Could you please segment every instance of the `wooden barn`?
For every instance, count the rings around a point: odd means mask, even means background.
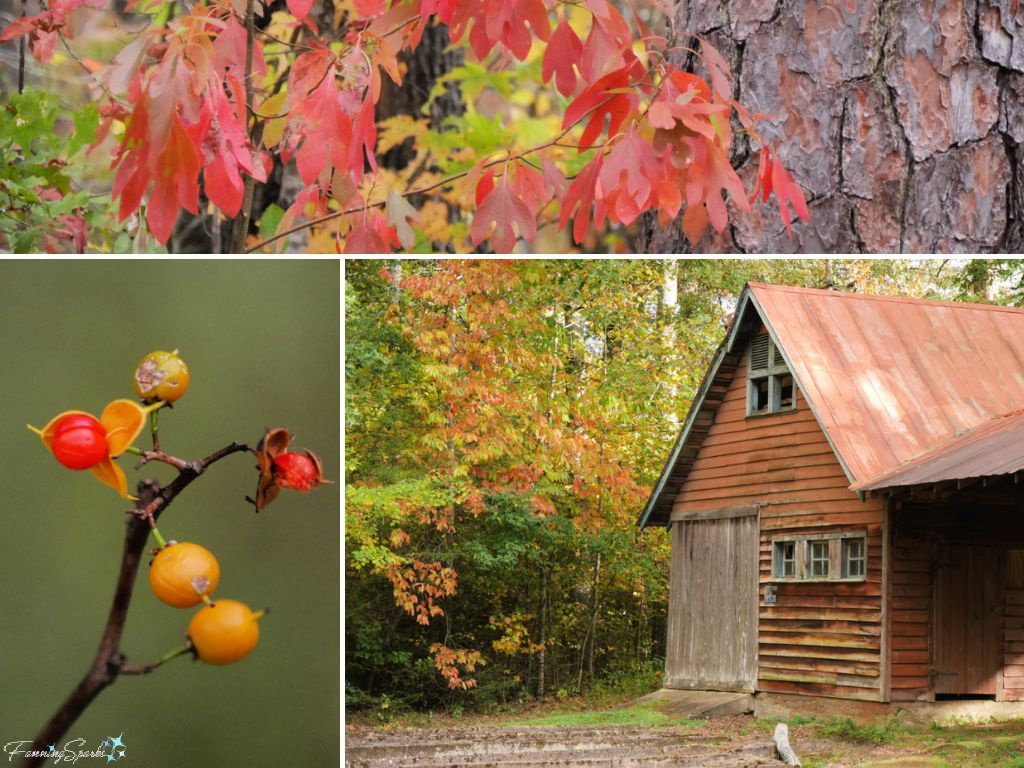
[[[1024,692],[1024,310],[752,284],[744,289],[732,324],[709,369],[638,525],[671,527],[672,557],[665,685],[669,688],[821,695],[883,702],[961,698],[1023,700]]]

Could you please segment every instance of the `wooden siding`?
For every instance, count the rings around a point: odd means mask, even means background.
[[[745,510],[730,510],[728,515],[714,519],[681,520],[673,523],[673,549],[665,685],[670,688],[706,690],[753,691],[755,686],[757,647],[756,639],[757,625],[756,605],[758,584],[756,566],[758,534],[757,511],[756,507]],[[716,552],[716,557],[708,557],[707,552]]]
[[[882,540],[883,502],[877,498],[863,502],[848,488],[849,482],[801,392],[793,412],[746,417],[746,359],[744,355],[673,506],[673,517],[746,504],[760,505],[758,628],[758,690],[882,700],[882,629],[883,621]],[[773,582],[771,570],[771,538],[788,534],[832,533],[866,531],[868,539],[866,580],[859,582]],[[764,585],[777,584],[777,604],[764,604]],[[719,557],[719,552],[707,552],[709,557]]]
[[[1003,642],[1003,669],[1001,699],[1007,701],[1024,701],[1024,549],[1011,549],[1007,551],[1005,576]]]
[[[929,700],[931,696],[930,653],[932,589],[931,574],[931,549],[928,543],[896,539],[892,550],[890,614],[891,626],[891,659],[890,676],[891,700],[896,701]]]

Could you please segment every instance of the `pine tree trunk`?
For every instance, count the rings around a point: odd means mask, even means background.
[[[747,214],[733,210],[725,236],[704,239],[695,250],[736,252],[1022,252],[1024,246],[1024,4],[1020,0],[677,0],[672,30],[676,45],[693,47],[693,34],[708,38],[732,63],[738,99],[754,112],[771,114],[760,129],[766,137],[780,142],[780,156],[808,197],[811,221],[797,225],[790,241],[773,202]],[[686,252],[689,248],[678,228],[661,229],[647,218],[641,244],[649,252]],[[749,190],[756,170],[757,155],[742,145],[734,157]]]

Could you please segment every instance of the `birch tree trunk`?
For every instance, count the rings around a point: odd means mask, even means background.
[[[753,214],[734,213],[724,237],[706,238],[696,250],[735,252],[1022,252],[1024,246],[1024,2],[1016,0],[677,0],[671,32],[676,45],[693,47],[693,34],[707,37],[732,63],[738,99],[753,111],[773,115],[762,124],[764,136],[781,141],[780,156],[807,195],[812,221],[795,226],[793,240],[788,239],[775,205],[757,206]],[[648,218],[640,244],[649,252],[684,252],[690,249],[677,227],[662,230]],[[734,158],[749,190],[756,170],[757,154],[740,145]]]

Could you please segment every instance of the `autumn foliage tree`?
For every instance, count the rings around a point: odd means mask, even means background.
[[[807,219],[805,198],[758,130],[759,118],[733,98],[732,74],[724,58],[706,41],[699,42],[696,73],[674,67],[676,44],[662,37],[659,12],[643,2],[524,0],[334,0],[332,5],[296,0],[271,13],[257,0],[209,0],[186,7],[154,0],[129,0],[128,9],[150,21],[109,63],[83,62],[100,97],[101,124],[92,146],[101,156],[109,151],[118,219],[147,227],[157,242],[167,244],[181,212],[233,222],[232,251],[283,248],[291,236],[313,249],[371,252],[444,248],[512,250],[520,239],[531,244],[544,227],[569,230],[576,244],[611,225],[628,225],[648,210],[667,226],[682,211],[681,228],[693,243],[709,228],[722,233],[728,223],[727,200],[742,212],[774,195],[788,231],[792,215]],[[467,63],[444,76],[438,87],[460,86],[467,109],[436,126],[416,113],[376,119],[385,78],[402,87],[406,57],[432,25],[445,25],[452,43],[468,49]],[[0,42],[21,41],[42,64],[52,59],[59,39],[73,36],[75,9],[104,5],[100,0],[53,0],[39,13],[14,20],[0,35]],[[267,184],[274,169],[294,161],[297,191],[285,205],[253,210],[254,186]],[[755,189],[745,189],[728,159],[737,128],[747,134],[760,160]],[[378,156],[411,139],[416,157],[401,169],[383,168]]]

